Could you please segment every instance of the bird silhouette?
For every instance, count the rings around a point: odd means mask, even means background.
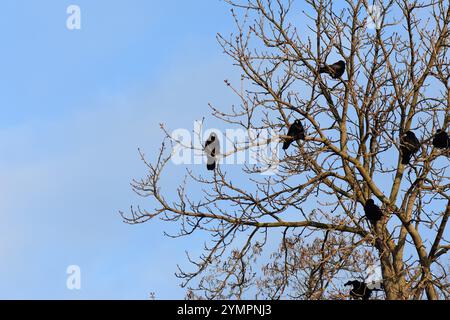
[[[287,150],[293,141],[302,140],[306,139],[305,138],[305,131],[303,126],[300,120],[296,119],[292,125],[289,128],[287,135],[290,138],[285,138],[285,141],[283,145],[283,150]]]
[[[382,218],[383,214],[380,208],[376,205],[375,204],[373,199],[368,199],[365,204],[364,207],[365,214],[367,219],[373,224],[375,224]]]
[[[352,280],[354,281],[349,281],[344,285],[346,286],[350,286],[354,287],[350,290],[350,296],[354,299],[370,300],[369,299],[372,293],[372,290],[368,288],[366,284],[362,282],[356,280]]]
[[[411,159],[412,155],[419,151],[420,147],[420,143],[415,134],[411,131],[406,131],[402,136],[400,142],[400,148],[402,159],[402,164],[409,164]]]
[[[438,129],[435,134],[433,140],[433,146],[439,149],[446,149],[450,147],[450,138],[447,133],[441,129]]]
[[[344,74],[345,70],[346,63],[342,60],[339,61],[331,65],[325,65],[320,67],[319,69],[319,73],[326,73],[330,75],[333,79],[337,79],[341,77]]]
[[[215,133],[211,133],[205,144],[205,151],[207,158],[207,170],[211,170],[211,171],[215,170],[216,166],[216,159],[218,154],[220,150],[220,146],[219,141]]]

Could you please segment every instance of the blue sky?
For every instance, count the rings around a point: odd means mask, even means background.
[[[203,240],[191,238],[192,248],[185,248],[183,239],[173,240],[163,238],[163,230],[171,231],[171,227],[158,222],[131,227],[122,222],[117,210],[127,210],[131,204],[144,203],[131,192],[129,185],[130,179],[142,177],[145,169],[138,157],[137,148],[141,147],[148,153],[155,151],[161,140],[159,122],[167,122],[172,128],[185,127],[208,113],[207,103],[221,97],[220,103],[231,101],[232,95],[224,85],[222,80],[235,74],[230,62],[223,54],[215,39],[216,32],[228,32],[233,25],[226,5],[222,1],[200,0],[195,1],[103,0],[70,1],[56,0],[4,0],[0,13],[0,36],[2,43],[0,54],[0,203],[0,298],[75,299],[88,298],[146,299],[152,290],[160,298],[184,298],[184,292],[174,274],[177,264],[186,264],[185,250],[189,249],[195,255]],[[81,30],[70,31],[66,27],[66,9],[71,3],[81,7]],[[73,264],[81,267],[81,291],[66,289],[66,267]]]

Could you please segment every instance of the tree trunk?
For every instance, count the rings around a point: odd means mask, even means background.
[[[404,291],[407,290],[405,280],[403,275],[399,275],[395,272],[389,259],[390,258],[385,256],[388,254],[384,254],[384,256],[380,255],[381,265],[383,280],[383,284],[386,297],[387,300],[403,300],[408,299],[408,294]]]

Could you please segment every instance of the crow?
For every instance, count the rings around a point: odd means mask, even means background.
[[[325,65],[320,67],[319,69],[319,73],[326,73],[330,75],[333,79],[337,79],[344,75],[346,63],[342,60],[339,61],[331,65]]]
[[[287,150],[293,141],[302,140],[306,139],[305,138],[305,131],[303,126],[300,120],[296,119],[292,125],[289,128],[287,135],[290,138],[286,138],[284,143],[283,146],[283,150]]]
[[[220,147],[219,142],[215,133],[211,133],[205,144],[205,151],[207,158],[207,170],[211,170],[211,171],[215,170],[216,164],[216,160],[217,156],[220,151]]]
[[[376,205],[375,204],[373,199],[368,199],[365,204],[364,207],[365,214],[367,219],[373,224],[375,224],[382,218],[383,214],[380,208]]]
[[[419,151],[420,147],[420,142],[412,131],[406,131],[402,136],[400,142],[400,148],[402,159],[402,164],[409,164],[411,159],[412,155]]]
[[[370,300],[369,299],[372,293],[372,290],[368,288],[366,284],[362,282],[356,280],[352,280],[354,281],[349,281],[344,285],[347,286],[353,286],[353,287],[350,291],[350,296],[354,299]]]
[[[447,133],[441,129],[438,129],[435,134],[433,140],[433,146],[439,149],[446,149],[450,147],[450,138]]]

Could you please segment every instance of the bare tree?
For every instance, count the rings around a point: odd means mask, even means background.
[[[226,171],[227,166],[221,165],[213,172],[195,173],[189,166],[185,182],[179,186],[175,197],[161,194],[160,179],[172,156],[170,147],[176,142],[168,132],[155,163],[149,163],[141,152],[148,171],[145,178],[133,181],[132,187],[139,195],[152,198],[157,204],[153,210],[134,209],[122,215],[127,223],[142,223],[157,217],[180,225],[180,235],[189,237],[195,233],[209,234],[209,241],[198,259],[189,259],[196,268],[190,272],[182,270],[177,274],[188,289],[188,298],[239,298],[254,296],[259,298],[336,299],[348,297],[348,290],[342,284],[350,277],[360,277],[369,266],[379,264],[382,272],[383,293],[377,297],[391,299],[447,299],[450,294],[448,278],[450,240],[446,227],[450,212],[450,184],[447,170],[449,151],[434,148],[431,141],[438,128],[447,129],[450,114],[449,41],[450,4],[445,0],[416,1],[394,0],[372,3],[366,0],[329,1],[325,0],[287,1],[279,0],[229,0],[237,31],[230,36],[218,35],[219,44],[242,73],[241,83],[225,82],[236,94],[240,104],[227,111],[211,106],[212,114],[228,125],[246,130],[275,129],[283,134],[269,138],[266,142],[283,141],[289,125],[296,119],[302,119],[307,135],[304,142],[295,143],[279,158],[279,169],[276,175],[262,176],[259,165],[242,165],[239,179]],[[414,131],[422,145],[408,165],[401,164],[400,137],[408,130]],[[383,210],[383,220],[372,226],[364,217],[363,205],[371,197]],[[346,72],[338,80],[318,72],[320,66],[338,61],[346,61]],[[250,148],[250,142],[237,143],[227,155]],[[188,192],[192,183],[196,191]]]

